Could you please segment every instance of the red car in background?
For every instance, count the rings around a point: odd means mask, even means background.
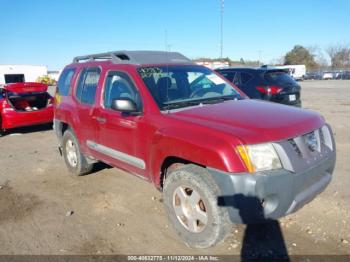
[[[26,82],[28,83],[14,83],[5,85],[0,90],[0,135],[7,130],[18,127],[36,125],[53,122],[53,97],[47,92],[48,86],[44,84]]]

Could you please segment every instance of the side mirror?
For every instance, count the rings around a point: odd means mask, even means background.
[[[112,101],[111,107],[112,109],[117,111],[124,112],[128,113],[137,112],[137,108],[136,103],[129,98],[120,98]]]

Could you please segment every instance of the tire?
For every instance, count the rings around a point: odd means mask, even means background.
[[[170,220],[176,232],[184,241],[188,246],[198,248],[207,248],[215,245],[224,240],[226,236],[230,233],[232,225],[229,219],[228,213],[226,209],[217,205],[218,198],[220,191],[213,179],[206,169],[195,165],[190,164],[173,171],[167,175],[164,183],[163,192],[164,205]],[[192,204],[185,201],[192,201]]]
[[[2,127],[2,119],[0,116],[0,137],[2,137],[5,133],[4,129]]]
[[[92,171],[93,165],[93,164],[88,163],[87,159],[86,158],[81,152],[80,148],[79,143],[74,133],[71,129],[67,129],[64,133],[63,135],[62,144],[62,151],[65,162],[68,169],[72,174],[79,176],[87,174]],[[75,155],[74,157],[74,153],[75,151]]]

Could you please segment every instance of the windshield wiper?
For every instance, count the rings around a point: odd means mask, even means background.
[[[229,95],[227,96],[215,97],[203,99],[202,98],[201,103],[206,104],[218,103],[221,102],[229,100],[238,100],[242,99],[240,95]]]
[[[164,104],[163,103],[162,110],[168,110],[180,108],[191,106],[198,105],[202,102],[197,100],[192,101],[194,100],[190,101],[183,101],[170,103]]]
[[[212,104],[221,102],[229,100],[239,100],[243,98],[238,94],[236,95],[230,95],[218,97],[205,98],[192,100],[180,101],[175,102],[163,103],[162,110],[168,110],[180,108],[202,104]]]

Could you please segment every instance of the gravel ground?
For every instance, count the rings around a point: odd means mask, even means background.
[[[350,81],[301,81],[303,103],[304,107],[321,112],[334,129],[337,145],[337,164],[332,183],[319,197],[296,213],[280,220],[258,226],[236,226],[232,228],[233,234],[223,243],[210,249],[200,250],[189,248],[174,234],[163,209],[162,196],[151,184],[115,168],[111,168],[102,164],[97,166],[94,173],[83,177],[74,177],[69,175],[62,159],[58,154],[55,135],[49,126],[17,129],[0,139],[0,247],[0,254],[167,254],[238,254],[242,253],[261,254],[287,253],[291,255],[300,254],[350,254],[350,168],[346,165],[349,160],[350,148]]]

